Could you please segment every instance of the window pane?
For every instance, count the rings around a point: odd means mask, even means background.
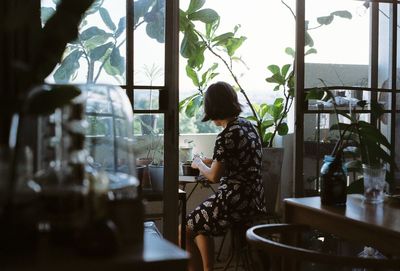
[[[121,85],[125,83],[125,68],[126,46],[125,22],[126,6],[124,0],[96,0],[90,9],[88,10],[79,27],[79,35],[78,40],[68,44],[66,47],[62,61],[48,77],[46,81],[50,83],[104,83]],[[56,8],[55,1],[46,0],[42,0],[42,21],[44,24],[54,12]]]
[[[310,87],[326,85],[335,86],[345,85],[350,86],[367,86],[368,82],[368,67],[370,55],[369,50],[369,41],[370,37],[369,33],[370,25],[369,9],[364,6],[362,1],[334,0],[336,1],[307,0],[305,12],[306,14],[306,23],[305,50],[306,54],[305,61],[305,86]]]
[[[165,0],[138,0],[134,2],[134,23],[133,27],[134,33],[134,84],[150,86],[155,85],[160,86],[164,86],[165,32]]]
[[[159,108],[159,96],[160,90],[156,89],[147,89],[145,90],[141,89],[138,89],[134,90],[134,109],[137,110],[158,110]]]

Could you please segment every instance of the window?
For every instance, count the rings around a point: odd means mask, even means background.
[[[153,146],[149,140],[149,134],[161,141],[161,146],[157,145],[158,161],[165,161],[164,184],[164,193],[170,193],[169,197],[164,197],[164,234],[169,240],[174,240],[177,235],[177,215],[170,210],[177,210],[177,181],[178,170],[176,166],[178,154],[177,150],[178,140],[175,132],[177,129],[178,75],[174,59],[177,59],[178,45],[173,42],[178,34],[178,9],[177,0],[170,1],[162,0],[95,0],[94,4],[86,13],[79,27],[79,35],[77,40],[68,44],[60,63],[45,81],[49,83],[98,84],[106,84],[119,85],[124,89],[132,104],[135,118],[134,123],[134,133],[137,139],[138,152],[137,156],[146,155],[148,146]],[[42,21],[44,25],[57,7],[58,0],[41,0],[42,6]],[[97,127],[91,132],[99,136],[105,132],[106,127]],[[164,153],[168,152],[168,159],[164,159]],[[93,116],[89,121],[97,123]],[[164,145],[167,140],[170,144]]]

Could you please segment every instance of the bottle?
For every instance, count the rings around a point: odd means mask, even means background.
[[[347,182],[346,175],[343,169],[342,165],[342,161],[340,155],[335,156],[325,155],[323,164],[321,168],[321,174],[320,178],[321,186],[321,203],[324,205],[346,205],[347,192],[346,194]]]

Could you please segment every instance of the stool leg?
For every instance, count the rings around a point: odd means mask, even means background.
[[[219,247],[216,259],[217,262],[221,262],[221,258],[220,257],[222,252],[223,246],[224,245],[227,233],[226,232],[223,236],[223,238]]]

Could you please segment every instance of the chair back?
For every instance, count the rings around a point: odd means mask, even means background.
[[[268,224],[255,226],[247,230],[246,234],[246,238],[249,244],[265,253],[269,256],[269,261],[266,263],[275,270],[288,269],[292,269],[296,270],[305,262],[329,265],[335,267],[343,267],[372,268],[375,270],[400,270],[400,258],[364,258],[360,257],[325,253],[300,246],[302,235],[309,234],[312,229],[308,226],[304,225],[286,224]]]

